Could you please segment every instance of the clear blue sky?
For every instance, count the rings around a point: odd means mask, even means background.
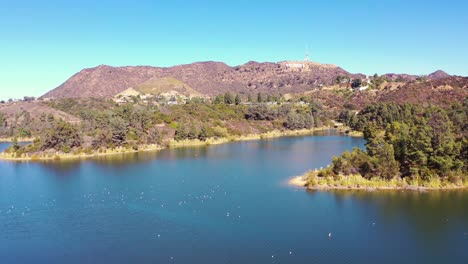
[[[59,85],[81,69],[106,64],[114,66],[139,65],[168,66],[207,60],[222,61],[234,66],[250,61],[278,61],[304,58],[305,49],[309,45],[312,61],[336,64],[351,72],[361,72],[367,74],[393,72],[419,74],[426,74],[441,68],[451,74],[468,76],[468,2],[460,1],[332,1],[293,0],[285,1],[183,1],[179,0],[165,1],[108,0],[46,1],[0,0],[0,98],[19,97],[26,95],[38,96]]]

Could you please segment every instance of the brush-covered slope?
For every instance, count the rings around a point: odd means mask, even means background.
[[[101,65],[97,67],[83,70],[73,76],[57,88],[45,94],[42,98],[84,98],[88,97],[103,98],[110,98],[130,88],[155,93],[173,88],[184,92],[193,93],[197,92],[203,95],[215,95],[229,91],[236,93],[256,93],[279,94],[302,92],[333,83],[337,76],[344,75],[363,78],[363,75],[354,75],[336,66],[326,64],[299,62],[266,63],[250,62],[241,66],[232,67],[220,62],[199,62],[195,63],[165,68],[161,68],[145,66],[125,67],[114,67]],[[303,64],[305,68],[295,68],[296,63]]]

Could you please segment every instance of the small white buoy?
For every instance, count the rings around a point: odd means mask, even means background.
[[[289,255],[292,255],[292,251],[291,252],[290,250]]]
[[[328,235],[328,236],[330,239],[332,235],[331,231]]]

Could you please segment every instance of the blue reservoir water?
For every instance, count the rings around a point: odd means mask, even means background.
[[[269,140],[242,142],[206,147],[163,150],[159,152],[133,154],[81,161],[15,163],[0,161],[0,263],[442,263],[468,263],[468,193],[461,191],[418,193],[396,191],[380,192],[310,192],[286,185],[288,178],[328,164],[332,156],[364,144],[363,139],[330,134],[317,136],[291,137]]]

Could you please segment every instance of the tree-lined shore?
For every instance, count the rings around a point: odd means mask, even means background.
[[[342,112],[340,116],[341,121],[358,131],[362,131],[367,142],[365,151],[357,148],[352,151],[333,158],[332,162],[327,168],[308,172],[294,181],[297,184],[313,189],[329,188],[334,189],[358,189],[362,188],[379,189],[443,189],[464,188],[468,187],[468,148],[467,129],[468,99],[462,104],[456,104],[448,110],[436,107],[424,107],[408,104],[399,105],[394,103],[380,104],[369,106],[358,113]]]
[[[4,138],[12,139],[12,145],[1,154],[0,158],[14,160],[31,160],[79,158],[158,149],[184,145],[206,145],[234,141],[303,133],[309,133],[324,126],[333,127],[332,114],[319,105],[306,103],[260,101],[247,104],[240,104],[240,97],[226,93],[213,102],[200,98],[194,98],[181,105],[164,105],[145,102],[136,96],[132,102],[118,104],[111,100],[85,99],[65,99],[48,102],[50,107],[79,118],[80,122],[72,123],[51,115],[41,114],[38,119],[31,118],[29,112],[24,112],[15,119],[15,123],[4,127],[1,132]],[[19,144],[19,139],[27,137],[33,141],[29,144]]]

